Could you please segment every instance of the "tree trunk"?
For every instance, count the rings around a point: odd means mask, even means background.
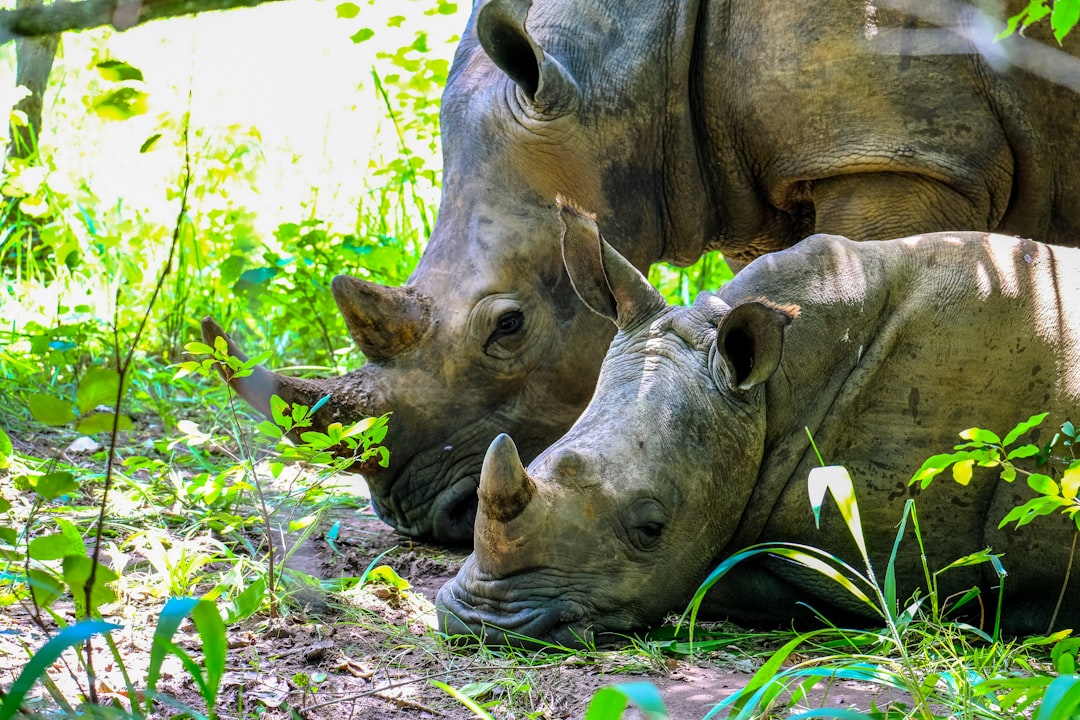
[[[108,25],[122,31],[151,20],[188,15],[201,12],[255,6],[276,0],[82,0],[74,3],[62,0],[46,6],[38,4],[25,7],[20,3],[14,10],[0,11],[0,45],[15,39],[52,35],[71,30],[81,30]]]
[[[24,112],[28,122],[23,126],[11,125],[10,130],[10,143],[7,150],[8,158],[32,158],[37,153],[37,140],[40,135],[42,119],[43,98],[48,82],[59,39],[59,34],[50,34],[16,39],[16,86],[26,86],[30,92],[18,102],[14,109]],[[18,0],[16,9],[40,8],[43,0]]]

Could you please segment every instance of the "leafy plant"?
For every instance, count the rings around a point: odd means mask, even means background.
[[[310,430],[313,415],[329,398],[324,398],[310,408],[299,404],[289,404],[276,395],[271,398],[272,421],[260,422],[259,429],[276,443],[277,456],[268,463],[272,477],[279,481],[288,462],[297,467],[289,490],[283,499],[274,500],[256,469],[251,450],[243,440],[240,431],[241,420],[231,392],[229,398],[230,415],[241,454],[230,475],[244,477],[244,481],[233,487],[252,490],[258,511],[267,561],[267,587],[271,617],[278,616],[279,584],[287,558],[315,528],[322,513],[328,505],[324,503],[307,516],[288,523],[289,531],[299,533],[291,547],[279,558],[275,540],[275,519],[291,501],[300,500],[320,492],[322,480],[351,467],[355,463],[376,462],[384,466],[389,462],[388,450],[380,444],[386,435],[388,415],[377,418],[365,418],[347,427],[337,422],[328,425],[325,432]],[[259,357],[243,361],[229,354],[225,339],[218,336],[213,347],[201,342],[193,342],[186,345],[187,352],[202,359],[178,363],[178,378],[194,372],[202,376],[238,378],[250,375]],[[322,468],[322,477],[312,484],[304,481],[303,472],[310,467]],[[197,427],[190,426],[189,436],[201,442],[205,439],[197,436]],[[286,436],[295,437],[297,442],[286,441]]]
[[[998,39],[1003,38],[1017,31],[1025,29],[1035,23],[1048,18],[1055,37],[1061,43],[1065,36],[1075,27],[1080,18],[1080,0],[1054,0],[1050,3],[1046,0],[1029,0],[1028,5],[1019,13],[1009,19],[1006,28],[999,34]]]
[[[1001,481],[1011,483],[1022,475],[1036,496],[1010,510],[999,522],[1000,529],[1014,522],[1016,530],[1032,522],[1035,518],[1059,512],[1072,520],[1076,527],[1068,557],[1068,563],[1055,610],[1050,621],[1050,629],[1054,626],[1071,575],[1080,528],[1080,500],[1077,496],[1080,489],[1080,461],[1073,456],[1077,431],[1071,422],[1065,422],[1047,445],[1041,448],[1033,443],[1016,444],[1025,436],[1041,425],[1049,413],[1041,413],[1017,424],[1002,438],[993,431],[975,427],[961,431],[960,438],[967,441],[954,446],[954,452],[935,455],[927,459],[909,482],[926,489],[938,474],[949,468],[955,481],[964,486],[972,481],[974,466],[998,470]],[[1051,473],[1060,476],[1056,481],[1050,474],[1029,471],[1016,466],[1015,461],[1033,457]],[[1067,461],[1052,454],[1059,445],[1070,454]]]

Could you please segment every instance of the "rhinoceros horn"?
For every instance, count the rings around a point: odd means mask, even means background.
[[[628,328],[639,318],[651,314],[666,304],[662,296],[635,267],[603,239],[593,216],[582,211],[565,198],[559,196],[557,200],[563,225],[562,246],[563,259],[574,289],[585,304],[595,312],[614,321],[620,329]]]
[[[270,371],[260,365],[254,367],[250,375],[243,377],[235,377],[229,368],[219,365],[218,370],[230,387],[248,403],[268,417],[272,417],[270,402],[271,396],[276,394],[288,403],[297,403],[311,407],[326,394],[326,390],[316,381],[282,375]],[[212,347],[219,336],[225,340],[229,354],[245,363],[248,357],[212,317],[206,316],[202,321],[201,327],[204,341]]]
[[[486,517],[504,523],[508,522],[519,516],[532,497],[535,489],[532,480],[528,477],[521,461],[515,444],[507,434],[503,433],[496,437],[488,448],[481,471],[479,487],[479,509]]]
[[[571,111],[579,97],[577,85],[570,73],[556,60],[545,52],[525,28],[526,17],[532,4],[532,0],[482,0],[477,12],[476,33],[482,47],[495,64],[513,80],[534,110],[548,114],[558,114]]]
[[[532,564],[537,547],[527,541],[533,529],[528,510],[541,501],[536,496],[536,486],[524,469],[515,445],[508,435],[500,434],[489,446],[481,472],[478,495],[479,500],[474,529],[474,549],[479,565],[489,572],[499,576],[513,573]]]
[[[332,281],[331,288],[336,302],[343,315],[349,332],[356,344],[369,360],[377,362],[385,361],[409,348],[422,336],[429,326],[430,299],[410,287],[394,287],[382,285],[346,275],[338,275]]]

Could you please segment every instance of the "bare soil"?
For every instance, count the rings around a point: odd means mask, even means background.
[[[438,589],[456,573],[467,553],[416,543],[395,533],[364,508],[340,507],[330,513],[319,532],[313,533],[290,558],[289,567],[321,580],[360,576],[376,558],[408,583],[408,588],[375,582],[338,594],[310,587],[294,592],[288,613],[279,619],[257,616],[228,628],[227,670],[219,697],[218,713],[221,718],[415,718],[471,718],[477,715],[432,682],[439,681],[467,692],[495,718],[582,718],[595,690],[605,685],[646,680],[658,688],[673,720],[703,719],[718,702],[747,683],[760,661],[735,647],[688,660],[654,653],[624,651],[569,655],[519,655],[448,646],[434,631],[433,600]],[[156,616],[165,600],[138,582],[137,563],[118,582],[118,601],[108,608],[109,618],[124,627],[113,635],[124,661],[121,668],[100,639],[94,643],[93,656],[99,698],[127,705],[122,669],[139,685],[146,674]],[[0,612],[0,687],[9,688],[31,652],[42,645],[56,628],[56,622],[35,623],[25,608],[15,604]],[[168,658],[159,690],[192,708],[206,708],[193,680],[174,657]],[[875,696],[871,687],[845,683],[818,691],[810,705],[867,709]],[[72,702],[87,695],[86,678],[70,651],[49,672],[59,691]],[[200,640],[189,622],[177,633],[177,644],[199,658]],[[29,707],[46,712],[57,706],[40,681],[32,692]],[[632,720],[644,716],[632,707],[623,716]],[[327,531],[337,523],[336,539],[327,540]],[[161,717],[174,714],[166,706],[158,705]],[[69,606],[65,621],[75,621]]]

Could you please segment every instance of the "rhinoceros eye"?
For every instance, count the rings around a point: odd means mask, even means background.
[[[663,506],[655,498],[645,497],[633,501],[625,511],[622,518],[622,524],[625,530],[627,540],[639,551],[651,551],[659,547],[669,518]]]
[[[659,544],[664,527],[660,522],[647,522],[640,525],[635,528],[635,543],[641,550],[648,550],[654,548]]]
[[[504,313],[497,318],[496,327],[485,343],[484,347],[485,351],[494,343],[505,337],[516,334],[522,330],[524,326],[524,316],[522,312],[517,310]]]

